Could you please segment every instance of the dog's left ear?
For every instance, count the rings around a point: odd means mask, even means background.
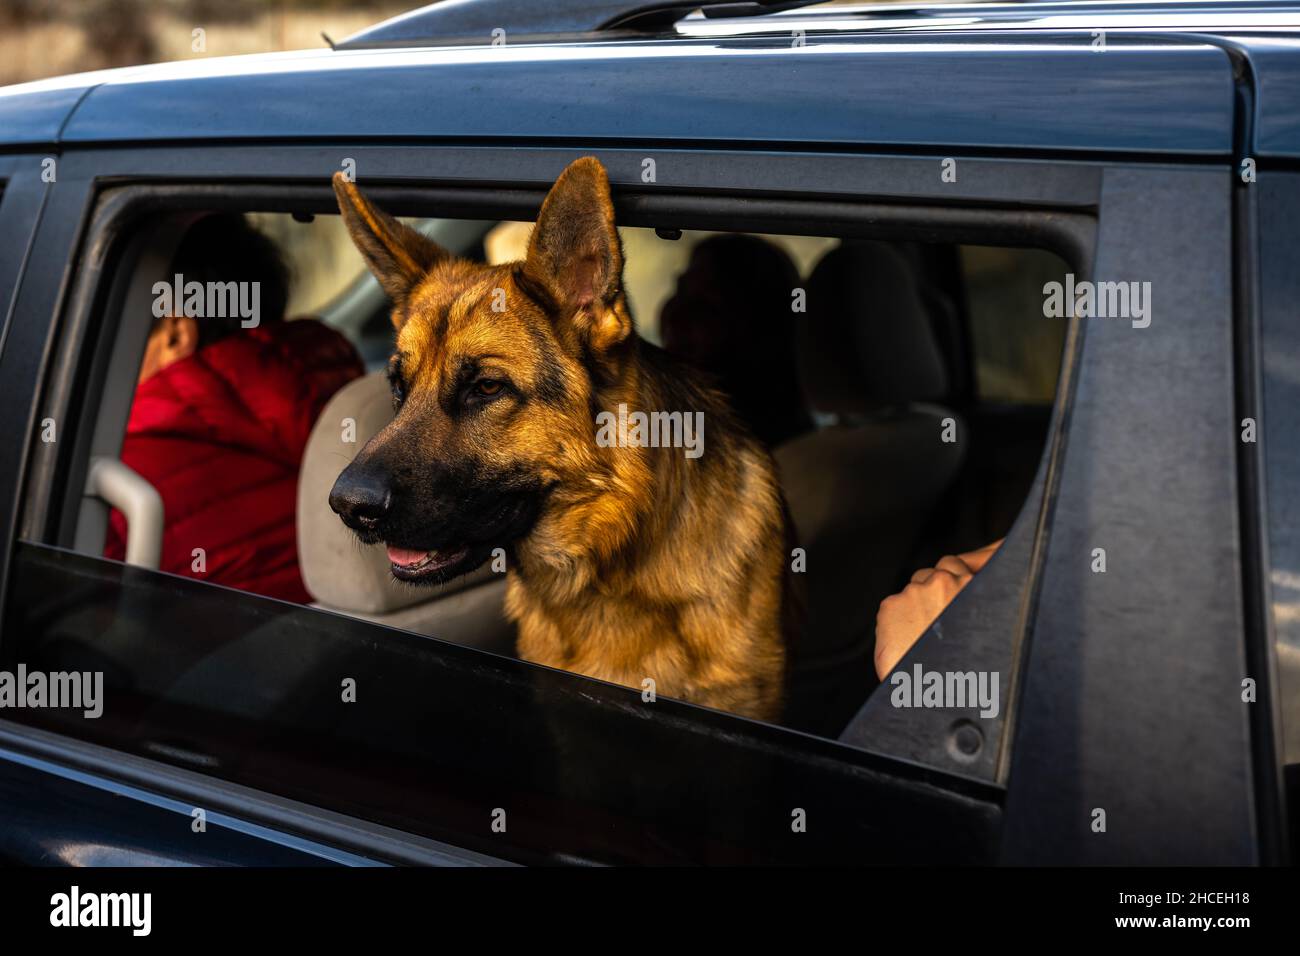
[[[622,298],[623,253],[616,227],[607,174],[601,163],[593,157],[583,157],[570,164],[559,177],[544,202],[529,241],[523,274],[529,281],[544,288],[561,315],[561,321],[570,321],[589,348],[599,357],[627,339],[633,330],[630,315]]]

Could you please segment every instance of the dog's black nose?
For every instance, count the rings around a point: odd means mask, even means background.
[[[388,482],[373,472],[365,471],[349,466],[340,476],[333,486],[329,498],[330,506],[349,527],[359,530],[374,531],[389,509],[392,501],[392,493]]]

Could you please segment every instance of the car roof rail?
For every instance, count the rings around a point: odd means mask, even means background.
[[[647,33],[665,30],[693,10],[700,10],[707,16],[738,17],[755,16],[811,5],[825,0],[727,0],[711,3],[703,0],[443,0],[384,21],[332,45],[336,50],[502,42],[524,37],[534,40],[586,37],[596,34],[621,33]]]

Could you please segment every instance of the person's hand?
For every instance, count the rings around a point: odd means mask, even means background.
[[[935,567],[918,570],[904,590],[881,601],[876,620],[875,667],[878,677],[882,680],[970,580],[982,568],[1001,544],[1003,538],[977,550],[942,558]]]

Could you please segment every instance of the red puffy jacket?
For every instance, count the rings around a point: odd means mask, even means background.
[[[296,541],[296,499],[299,467],[308,436],[323,406],[340,387],[365,371],[355,349],[344,337],[318,321],[307,319],[269,323],[227,336],[162,369],[137,387],[122,450],[122,461],[156,487],[164,502],[165,531],[160,565],[162,570],[294,602],[310,601],[299,571]],[[105,557],[122,560],[125,550],[126,518],[117,510],[112,511]],[[206,571],[193,571],[195,548],[203,548]]]

